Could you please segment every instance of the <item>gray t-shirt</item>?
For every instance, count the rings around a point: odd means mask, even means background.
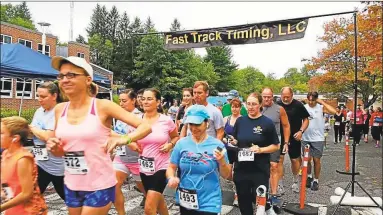
[[[168,111],[168,114],[173,121],[175,120],[177,112],[178,112],[179,108],[180,107],[171,106]]]
[[[44,130],[51,130],[53,131],[55,127],[55,111],[54,107],[51,111],[46,111],[41,107],[36,110],[31,125],[37,128]],[[34,159],[36,160],[36,164],[45,171],[52,175],[57,176],[63,176],[64,174],[64,161],[63,157],[57,157],[52,154],[48,151],[48,160],[40,160]],[[35,136],[33,137],[34,143],[35,145],[40,146],[46,146],[46,143]]]
[[[224,127],[224,123],[222,114],[220,110],[213,105],[209,103],[208,104],[206,107],[210,117],[209,120],[209,125],[207,129],[207,133],[208,135],[216,138],[217,136],[216,130],[217,130]],[[189,129],[188,130],[188,135],[191,135],[191,133]]]
[[[126,146],[122,146],[123,151],[125,148],[126,152],[126,155],[121,156],[117,155],[123,163],[137,163],[138,161],[139,155],[137,152],[130,150],[130,148]],[[116,125],[115,123],[114,131],[119,134],[128,134],[134,131],[136,129],[135,128],[121,121],[117,120]],[[134,109],[132,113],[136,115],[137,117],[142,118],[142,114],[138,109]]]

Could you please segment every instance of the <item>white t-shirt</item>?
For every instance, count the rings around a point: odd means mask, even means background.
[[[209,114],[209,126],[207,129],[207,133],[208,135],[216,138],[217,136],[216,130],[217,130],[224,127],[224,123],[222,114],[218,108],[217,108],[213,105],[209,103],[208,104],[206,107]],[[187,135],[192,135],[188,127]],[[186,113],[184,117],[186,118]],[[186,109],[185,111],[187,112]]]
[[[313,142],[324,141],[325,122],[323,114],[323,106],[318,104],[314,107],[310,107],[308,104],[304,105],[304,106],[310,115],[308,118],[309,120],[309,125],[308,127],[302,136],[302,141]]]

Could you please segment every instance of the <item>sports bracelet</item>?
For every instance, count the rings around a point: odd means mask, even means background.
[[[126,141],[126,145],[129,145],[131,142],[131,138],[127,135],[123,135],[122,138]]]

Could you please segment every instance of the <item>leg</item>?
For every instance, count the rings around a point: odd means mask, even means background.
[[[42,195],[45,191],[48,185],[51,181],[51,179],[50,174],[45,171],[40,167],[37,164],[38,172],[38,185],[41,193]]]
[[[117,181],[116,188],[116,192],[114,205],[118,215],[125,215],[124,200],[125,202],[124,196],[122,190],[122,186],[125,180],[128,176],[128,174],[124,172],[117,170],[116,171],[116,177]]]
[[[277,194],[278,180],[279,179],[278,172],[278,166],[280,155],[280,150],[278,150],[270,155],[270,194],[275,195]]]
[[[319,179],[320,175],[321,167],[321,158],[316,158],[312,159],[314,160],[314,177],[315,179]]]
[[[239,208],[242,215],[253,215],[254,213],[253,207],[253,203],[255,199],[255,196],[252,191],[254,186],[252,182],[248,180],[244,180],[238,181],[234,180],[238,197]]]
[[[68,208],[69,215],[81,215],[82,211],[82,207],[73,208],[69,207]]]
[[[145,215],[156,215],[158,209],[159,214],[162,215],[168,215],[168,211],[163,197],[162,194],[152,190],[150,190],[147,192],[145,205],[144,212]],[[164,209],[164,204],[165,204],[165,208]]]
[[[65,201],[64,184],[64,176],[53,176],[52,174],[52,182],[57,193],[61,198],[62,199]]]
[[[81,215],[108,215],[108,211],[110,210],[112,203],[113,202],[109,202],[107,205],[100,207],[92,207],[84,206],[82,210]]]
[[[334,133],[335,143],[339,142],[338,141],[338,133],[340,138],[340,136],[341,136],[339,132],[340,132],[339,126],[334,125]]]

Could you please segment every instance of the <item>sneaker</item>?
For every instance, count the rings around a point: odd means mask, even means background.
[[[293,191],[293,192],[297,193],[301,192],[300,191],[298,183],[293,183],[291,187]]]
[[[298,175],[300,175],[301,177],[302,173],[302,168],[300,168],[299,171]]]
[[[375,148],[379,148],[380,146],[380,144],[375,144]]]
[[[145,206],[145,202],[146,200],[145,195],[140,204],[140,207],[144,207]]]
[[[338,142],[334,142],[334,144],[338,144]]]
[[[266,211],[266,215],[277,215],[277,212],[276,214],[272,206],[270,209]]]
[[[313,181],[312,185],[311,186],[311,190],[316,191],[319,189],[319,185],[317,181]]]
[[[271,195],[270,200],[271,198],[271,204],[274,205],[280,205],[281,201],[278,197],[277,195]]]
[[[310,188],[313,181],[313,178],[311,177],[307,177],[306,184],[306,188]]]
[[[238,207],[238,199],[237,194],[235,194],[233,204],[233,206]]]
[[[277,195],[284,195],[285,194],[284,187],[282,185],[278,185]]]

